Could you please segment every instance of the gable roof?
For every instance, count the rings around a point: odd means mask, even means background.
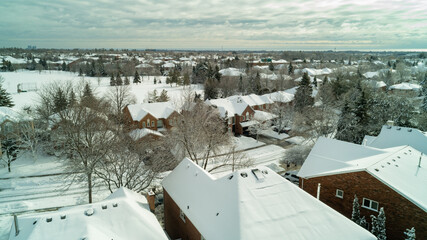
[[[131,104],[127,106],[133,121],[139,121],[143,119],[147,114],[150,114],[157,119],[166,119],[174,112],[176,112],[175,108],[173,107],[171,103],[167,102],[158,102],[154,103]]]
[[[1,108],[0,106],[0,125],[7,121],[13,122],[16,123],[23,121],[31,121],[31,118],[20,113],[14,109],[12,108],[2,106]]]
[[[242,96],[237,96],[236,98],[226,99],[214,99],[206,100],[205,103],[212,106],[216,106],[218,109],[220,113],[221,117],[222,117],[224,118],[227,114],[228,118],[232,117],[236,114],[241,116],[245,109],[249,106],[241,97]]]
[[[376,239],[370,233],[280,176],[267,167],[259,167],[255,169],[240,170],[217,179],[188,159],[184,159],[162,182],[164,188],[203,236],[207,239],[283,239],[285,235],[287,239]]]
[[[366,145],[377,148],[387,148],[404,145],[408,145],[425,154],[427,154],[427,135],[419,130],[418,129],[410,128],[395,126],[383,126],[380,133],[377,137],[365,136],[364,141],[362,142],[366,142]]]
[[[71,240],[80,239],[126,239],[131,240],[150,239],[168,240],[167,236],[163,231],[155,216],[151,213],[148,207],[147,200],[141,195],[133,192],[125,188],[120,188],[103,201],[96,203],[64,208],[57,211],[20,217],[18,221],[20,230],[19,234],[15,236],[14,226],[13,226],[8,240],[13,240],[30,239],[28,240],[42,239],[46,240],[53,239]],[[86,214],[91,212],[93,213],[90,217]],[[60,218],[65,215],[65,219]],[[47,223],[47,219],[52,220]]]
[[[297,175],[304,178],[309,178],[363,171],[367,172],[427,212],[427,173],[427,157],[415,149],[409,146],[400,146],[391,148],[383,149],[374,148],[332,139],[320,137],[316,143]]]

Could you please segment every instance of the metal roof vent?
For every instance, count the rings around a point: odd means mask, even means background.
[[[92,208],[90,208],[88,209],[83,213],[87,216],[92,216],[94,213],[94,209]]]
[[[412,129],[409,129],[406,131],[411,132],[412,132]]]
[[[66,219],[66,215],[64,214],[65,215],[60,215],[60,219],[62,220]]]
[[[101,206],[103,210],[107,209],[107,205],[103,205]]]
[[[230,180],[235,176],[233,175],[232,175],[227,178]]]
[[[258,169],[252,169],[251,171],[255,176],[257,179],[258,180],[264,180],[265,177],[262,172]]]
[[[397,163],[395,166],[398,167]]]
[[[118,203],[113,203],[112,205],[113,207],[117,207],[118,205]]]
[[[401,130],[401,127],[397,127],[399,128],[396,128],[396,130]]]
[[[379,172],[379,169],[377,168],[375,168],[375,171]]]
[[[387,126],[387,129],[391,129],[393,127],[391,126]]]
[[[246,178],[248,176],[247,173],[243,172],[240,174],[243,178]]]
[[[47,219],[46,217],[46,222],[49,222],[47,223],[52,222],[52,217],[48,217]]]

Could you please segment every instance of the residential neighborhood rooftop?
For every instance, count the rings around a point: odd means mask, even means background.
[[[139,121],[144,118],[147,114],[151,114],[154,117],[158,119],[165,119],[169,117],[172,113],[176,111],[172,104],[169,102],[158,102],[154,103],[147,103],[135,104],[131,104],[127,106],[129,110],[131,116],[134,121]]]

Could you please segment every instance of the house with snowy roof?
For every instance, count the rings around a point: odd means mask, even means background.
[[[305,161],[298,174],[300,178],[299,186],[313,196],[318,196],[321,201],[351,219],[354,196],[358,196],[360,207],[360,213],[369,221],[371,215],[378,215],[379,208],[383,207],[387,218],[386,223],[386,229],[387,239],[395,240],[404,238],[404,231],[409,228],[415,227],[418,238],[427,240],[427,156],[410,146],[394,146],[382,149],[320,137]]]
[[[232,101],[237,101],[240,97],[242,101],[246,102],[249,106],[255,110],[266,110],[274,103],[271,99],[264,95],[260,96],[261,95],[251,94],[250,95],[238,96],[237,95],[226,98]]]
[[[2,147],[1,142],[5,139],[14,138],[19,137],[18,129],[19,129],[18,125],[23,124],[29,124],[30,128],[27,129],[33,129],[34,127],[32,118],[15,110],[15,109],[3,106],[1,107],[0,108],[0,157],[2,156],[1,145]]]
[[[31,240],[35,239],[52,240],[100,239],[153,240],[166,240],[168,239],[161,226],[153,213],[151,213],[147,199],[141,195],[123,187],[117,190],[104,200],[96,203],[63,208],[53,212],[47,212],[21,216],[17,217],[13,223],[10,231],[9,240]]]
[[[427,133],[426,133],[414,128],[402,127],[398,126],[386,125],[382,127],[381,131],[378,136],[365,136],[361,144],[368,146],[381,149],[394,147],[398,146],[407,145],[412,147],[423,154],[427,154]]]
[[[247,131],[249,126],[258,123],[252,119],[254,114],[254,110],[248,103],[243,100],[242,96],[236,96],[236,97],[224,99],[209,99],[205,101],[205,104],[217,108],[222,118],[226,119],[229,131],[233,132],[238,135],[240,135]]]
[[[152,103],[132,104],[128,105],[123,109],[123,113],[126,121],[128,125],[132,128],[137,128],[142,129],[146,128],[155,131],[165,131],[171,129],[173,125],[173,122],[179,114],[170,102],[156,102],[156,103]]]
[[[403,83],[401,83],[390,86],[389,89],[391,93],[400,95],[404,96],[413,97],[417,97],[422,89],[422,86],[418,84],[405,82]]]
[[[197,240],[201,239],[218,240],[234,240],[241,239],[250,240],[267,239],[272,240],[279,239],[302,240],[323,239],[328,240],[341,239],[376,239],[372,234],[326,205],[311,196],[267,167],[258,167],[250,169],[239,170],[219,178],[214,177],[186,157],[162,182],[164,190],[164,215],[165,229],[171,239],[182,239]]]

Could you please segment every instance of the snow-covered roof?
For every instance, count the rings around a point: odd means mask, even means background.
[[[373,235],[353,222],[305,192],[292,183],[283,178],[267,167],[261,166],[255,168],[236,171],[220,178],[215,178],[190,160],[185,158],[163,181],[163,187],[205,239],[243,239],[247,240],[270,239],[295,239],[376,239]]]
[[[311,76],[320,75],[327,75],[332,73],[332,70],[328,68],[319,69],[309,68],[305,68],[301,71],[303,72],[307,72],[307,74]]]
[[[410,128],[395,126],[383,126],[380,133],[377,137],[365,136],[364,142],[366,138],[366,145],[371,147],[380,148],[387,148],[405,145],[408,145],[425,154],[427,154],[427,134],[422,132],[418,129]]]
[[[130,132],[129,135],[134,141],[136,141],[148,135],[152,135],[162,137],[164,137],[165,136],[161,133],[160,132],[145,128],[141,129],[135,129]]]
[[[404,90],[413,91],[417,91],[421,90],[422,86],[418,84],[406,83],[407,82],[403,83],[397,84],[390,86],[390,89],[395,90]]]
[[[373,87],[374,88],[380,88],[385,87],[387,86],[385,82],[383,81],[367,80],[366,79],[366,83]]]
[[[369,79],[370,78],[378,77],[379,76],[379,72],[367,72],[363,74],[364,77]]]
[[[26,116],[11,108],[7,107],[0,107],[0,125],[7,121],[13,122],[18,123],[16,122],[26,121],[30,121],[31,119],[30,117]]]
[[[258,106],[266,104],[270,104],[274,103],[272,100],[265,96],[264,95],[262,96],[254,94],[249,94],[251,95],[240,96],[234,95],[236,96],[231,96],[226,99],[229,99],[231,101],[238,101],[239,99],[239,98],[245,102],[251,107]]]
[[[415,149],[409,146],[401,146],[384,149],[375,148],[321,137],[316,143],[300,170],[297,176],[308,178],[354,172],[365,171],[367,172],[427,212],[427,174],[427,156],[423,155]],[[420,162],[420,167],[417,166]]]
[[[220,113],[221,117],[225,118],[226,114],[229,118],[234,116],[236,114],[241,116],[245,109],[249,106],[240,96],[235,97],[237,98],[217,99],[206,100],[205,103],[209,105],[216,106],[218,109]]]
[[[127,106],[127,107],[134,122],[135,121],[139,121],[144,118],[147,114],[151,114],[154,117],[158,119],[166,119],[174,112],[176,112],[175,108],[173,107],[171,103],[167,102],[155,102],[157,103],[153,103],[131,104]]]
[[[242,71],[238,69],[234,68],[225,68],[227,69],[222,69],[218,72],[223,76],[241,76],[239,75],[245,76],[246,74]]]
[[[293,101],[294,97],[294,94],[289,93],[282,91],[277,91],[279,92],[275,92],[267,94],[262,95],[262,96],[267,97],[274,102],[280,102],[285,103]]]
[[[272,60],[272,63],[277,64],[283,64],[287,63],[287,61],[283,59],[279,59],[281,60]]]
[[[153,68],[153,66],[149,64],[145,63],[143,63],[138,65],[134,68]]]
[[[125,188],[120,188],[106,199],[97,203],[82,205],[61,209],[57,211],[19,217],[18,220],[20,232],[15,237],[15,230],[13,225],[11,229],[9,240],[37,240],[41,239],[46,240],[54,240],[58,239],[65,240],[88,239],[125,239],[129,240],[152,239],[166,240],[168,239],[156,218],[150,211],[146,199],[141,195],[133,192]]]
[[[162,65],[164,68],[174,68],[175,66],[176,65],[172,62],[168,62]]]
[[[267,121],[273,119],[277,117],[276,115],[265,111],[254,110],[255,114],[254,112],[254,118],[255,120],[263,122],[263,121]]]

